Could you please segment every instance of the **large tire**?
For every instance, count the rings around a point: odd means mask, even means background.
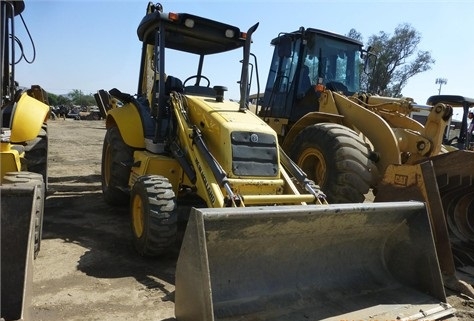
[[[42,128],[39,133],[37,137],[33,140],[26,142],[25,151],[26,166],[28,171],[41,174],[45,185],[46,191],[48,187],[48,139],[47,124],[43,124]]]
[[[118,128],[115,127],[108,128],[104,139],[102,155],[101,174],[101,181],[103,196],[106,202],[110,205],[116,206],[121,205],[128,205],[130,197],[130,193],[128,185],[131,168],[133,161],[133,149],[125,144]]]
[[[378,175],[376,165],[369,159],[370,151],[368,145],[352,130],[342,125],[330,123],[321,123],[307,127],[298,134],[289,152],[290,156],[313,181],[320,186],[322,191],[326,194],[329,203],[359,203],[365,201],[365,195]]]
[[[42,233],[44,213],[45,189],[42,175],[37,173],[29,172],[7,172],[3,178],[2,184],[29,185],[37,185],[37,192],[34,199],[31,201],[33,202],[32,207],[34,211],[34,258],[36,258],[40,250],[41,243],[42,237]]]
[[[176,243],[177,238],[178,216],[176,205],[176,198],[171,185],[167,178],[157,175],[141,176],[135,183],[131,192],[131,202],[130,206],[132,235],[134,245],[139,254],[145,256],[157,256],[169,252]]]

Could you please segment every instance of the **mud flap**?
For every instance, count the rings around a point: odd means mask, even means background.
[[[1,198],[1,277],[0,281],[1,285],[1,318],[7,321],[14,320],[31,320],[29,307],[31,300],[33,266],[34,246],[35,206],[34,202],[38,198],[36,194],[40,192],[34,184],[4,184],[0,188]]]
[[[176,274],[175,313],[178,321],[197,320],[363,320],[369,319],[388,320],[402,320],[411,316],[413,321],[422,318],[433,320],[453,313],[452,308],[445,303],[446,299],[429,221],[425,205],[419,202],[350,204],[209,209],[192,209],[178,259]]]

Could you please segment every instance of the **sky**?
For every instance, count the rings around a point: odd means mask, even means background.
[[[422,39],[417,50],[429,51],[435,62],[430,70],[412,77],[402,91],[402,95],[413,98],[418,104],[425,104],[428,97],[439,93],[464,96],[474,98],[474,0],[448,0],[442,1],[408,0],[367,0],[363,1],[337,0],[294,0],[290,1],[272,0],[203,0],[171,0],[161,2],[165,12],[189,13],[234,25],[245,31],[257,22],[259,26],[253,36],[252,52],[257,56],[260,88],[264,88],[273,50],[269,42],[281,32],[295,31],[300,27],[321,29],[340,34],[347,34],[352,27],[362,34],[364,44],[369,37],[382,31],[392,35],[398,24],[407,23],[420,33]],[[15,67],[16,79],[21,86],[40,85],[48,92],[56,94],[66,94],[76,89],[90,95],[101,89],[109,90],[113,88],[132,94],[136,94],[140,64],[141,44],[135,31],[145,14],[148,1],[130,0],[27,0],[22,14],[33,40],[36,51],[35,60],[31,65],[22,60]],[[234,60],[221,60],[217,58],[204,68],[203,74],[211,78],[211,85],[223,85],[228,87],[227,98],[239,99],[238,81],[240,77],[239,50]],[[177,52],[175,56],[167,55],[166,72],[183,80],[197,72],[197,58],[180,56]],[[35,52],[19,18],[16,23],[16,33],[22,44],[25,57],[30,60]],[[447,83],[442,85],[436,84],[436,78],[446,79]],[[460,118],[463,114],[456,110],[453,118]],[[256,86],[252,86],[252,93],[257,91]]]

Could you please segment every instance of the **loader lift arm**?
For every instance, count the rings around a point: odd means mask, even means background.
[[[439,103],[443,103],[449,105],[453,107],[463,107],[463,112],[460,131],[460,135],[459,133],[457,148],[462,149],[467,149],[466,143],[467,123],[467,116],[470,108],[474,106],[474,99],[462,96],[456,95],[436,95],[428,98],[427,103],[429,105],[435,105]]]

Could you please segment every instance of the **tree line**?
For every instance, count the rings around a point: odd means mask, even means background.
[[[72,105],[79,106],[90,106],[97,105],[93,94],[84,94],[80,89],[74,89],[66,95],[58,95],[48,92],[48,97],[49,105],[54,106],[74,106]]]

